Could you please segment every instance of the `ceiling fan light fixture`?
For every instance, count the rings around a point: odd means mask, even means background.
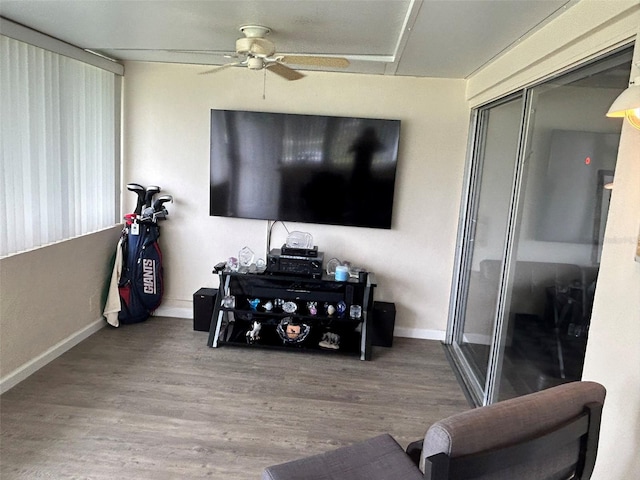
[[[626,118],[633,127],[640,130],[640,77],[636,77],[629,87],[620,94],[614,101],[606,115],[607,117],[614,118]]]
[[[264,62],[263,58],[259,57],[250,57],[249,59],[248,57],[247,65],[249,69],[254,70],[261,70],[264,66]]]

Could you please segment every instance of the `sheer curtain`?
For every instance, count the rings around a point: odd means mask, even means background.
[[[116,178],[117,167],[116,136],[117,115],[115,73],[0,35],[0,256],[5,256],[101,229],[115,224],[117,219]]]

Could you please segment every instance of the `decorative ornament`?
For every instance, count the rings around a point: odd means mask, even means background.
[[[300,344],[308,337],[311,328],[308,324],[295,322],[292,317],[286,317],[281,320],[276,329],[277,332],[284,344]]]
[[[251,310],[257,310],[257,306],[259,305],[260,301],[260,299],[256,298],[254,299],[249,299],[247,300],[250,306]]]
[[[286,302],[282,305],[282,309],[287,313],[292,313],[296,312],[297,308],[297,304],[295,302],[289,301],[287,302]]]
[[[245,246],[240,250],[238,258],[239,262],[239,265],[243,267],[247,267],[251,265],[254,261],[255,256],[253,251],[249,247]]]
[[[252,329],[246,333],[247,342],[250,344],[253,344],[259,340],[260,340],[260,338],[259,334],[261,329],[261,323],[255,320],[252,324]]]

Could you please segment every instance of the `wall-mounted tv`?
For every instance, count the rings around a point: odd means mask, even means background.
[[[210,216],[232,217],[379,228],[391,228],[400,128],[400,120],[257,112],[213,109],[211,114],[210,163]]]

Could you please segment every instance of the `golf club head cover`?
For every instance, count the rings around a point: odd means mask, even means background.
[[[137,194],[137,202],[136,207],[133,213],[136,215],[140,215],[145,201],[145,194],[146,190],[143,186],[135,183],[127,183],[127,189]]]
[[[153,210],[156,212],[164,210],[163,204],[167,202],[173,203],[173,197],[170,195],[164,195],[157,197],[153,204]]]
[[[147,208],[151,207],[152,205],[154,195],[161,191],[161,187],[152,185],[147,187],[146,188],[144,203],[144,207]]]

